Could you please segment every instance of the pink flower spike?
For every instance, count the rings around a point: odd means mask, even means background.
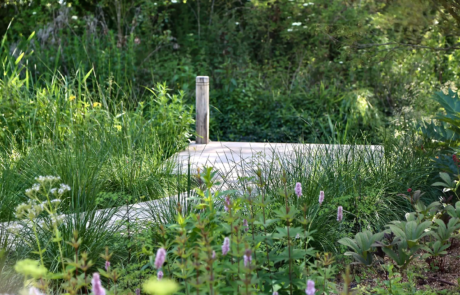
[[[160,269],[163,265],[165,261],[166,257],[166,250],[163,248],[159,248],[156,255],[154,265],[156,269]]]
[[[299,183],[296,183],[295,190],[295,194],[300,198],[302,195],[302,190],[301,183],[297,182]]]
[[[319,203],[321,206],[324,201],[324,191],[320,191],[319,199]]]
[[[280,294],[276,291],[275,291],[271,294],[274,295],[278,295]]]
[[[249,267],[251,263],[252,259],[251,250],[249,249],[247,249],[245,255],[243,257],[244,261],[244,265],[245,267]]]
[[[314,295],[316,291],[315,289],[315,285],[314,281],[310,280],[308,280],[307,285],[306,291],[305,291],[307,295]]]
[[[229,251],[230,249],[230,239],[227,237],[225,237],[222,247],[222,253],[224,257]]]
[[[105,267],[106,271],[108,271],[110,266],[110,261],[106,261],[105,263]]]
[[[135,291],[135,293],[136,295],[140,295],[141,293],[139,288],[138,287]]]
[[[226,212],[228,212],[230,208],[231,202],[230,203],[230,198],[231,197],[227,196],[225,198],[224,208]]]
[[[94,294],[95,295],[106,295],[105,289],[102,287],[99,273],[94,273],[92,279],[91,283],[92,285],[92,291]]]
[[[163,278],[164,274],[160,269],[157,274],[158,281],[159,280],[161,280]]]
[[[248,231],[249,225],[248,226],[248,222],[245,218],[243,221],[243,226],[246,228],[243,230]]]
[[[213,259],[216,259],[216,253],[213,249],[212,254],[211,258]]]
[[[337,216],[337,221],[341,222],[343,218],[343,207],[341,206],[338,207]]]

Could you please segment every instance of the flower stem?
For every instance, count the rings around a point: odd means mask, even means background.
[[[44,266],[44,262],[42,252],[40,243],[35,223],[33,223],[33,230],[37,243],[37,244],[39,251],[40,259],[43,266]]]

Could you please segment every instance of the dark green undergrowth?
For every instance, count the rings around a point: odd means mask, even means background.
[[[26,6],[23,2],[4,4],[0,22],[0,34],[7,32],[6,47],[10,58],[14,60],[24,52],[25,56],[19,64],[28,64],[28,74],[37,84],[51,79],[58,73],[65,77],[78,76],[83,78],[90,70],[94,71],[84,80],[89,90],[99,93],[98,102],[113,101],[135,106],[149,95],[148,89],[164,81],[174,91],[183,90],[186,103],[194,105],[195,76],[210,75],[211,135],[212,140],[285,142],[345,142],[352,136],[361,142],[382,143],[380,128],[391,127],[402,115],[415,119],[435,112],[435,105],[428,99],[435,90],[457,85],[459,53],[455,49],[455,36],[459,35],[456,22],[438,1],[386,1],[372,0],[367,2],[318,0],[313,2],[301,1],[148,1],[84,1],[73,4],[43,1],[32,1]],[[33,31],[36,37],[26,41]]]

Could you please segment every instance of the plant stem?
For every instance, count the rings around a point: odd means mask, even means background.
[[[257,174],[259,178],[261,191],[262,191],[262,210],[263,216],[264,236],[264,242],[266,243],[267,232],[266,228],[266,224],[265,205],[265,186],[262,178],[262,174],[260,170],[260,168],[257,172]],[[269,252],[268,247],[266,248],[267,268],[270,269],[270,265]]]
[[[57,241],[59,250],[60,256],[62,267],[63,272],[65,272],[65,268],[63,255],[61,243],[60,241]],[[59,233],[60,233],[58,229],[57,230],[57,225],[55,225],[55,235],[57,240],[60,235]]]
[[[290,290],[290,294],[292,295],[293,294],[292,285],[292,268],[291,251],[291,247],[290,230],[290,226],[289,217],[287,217],[286,222],[287,229],[288,247],[289,268],[289,274]],[[286,214],[290,213],[289,212],[288,198],[286,181],[287,183],[286,177],[284,172],[283,179],[284,184],[285,198]]]
[[[33,229],[35,237],[36,238],[39,251],[40,258],[42,265],[43,266],[44,266],[44,262],[42,252],[40,243],[35,223],[33,223]]]

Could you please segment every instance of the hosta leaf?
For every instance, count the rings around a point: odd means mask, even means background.
[[[428,234],[424,231],[431,226],[431,221],[425,221],[417,226],[416,233],[417,239],[421,239],[420,238],[427,235]]]
[[[450,187],[452,187],[453,186],[451,178],[448,173],[442,172],[439,173],[439,174],[443,181]]]
[[[404,239],[406,238],[406,234],[405,233],[402,229],[397,226],[393,224],[392,224],[388,225],[388,226],[394,234],[398,237],[400,237]]]
[[[351,239],[347,237],[345,238],[343,238],[338,241],[341,244],[348,247],[352,248],[355,252],[360,253],[361,253],[361,251],[359,247],[354,240]]]
[[[449,185],[443,182],[436,182],[431,185],[433,186],[438,186],[445,187],[449,187]]]

